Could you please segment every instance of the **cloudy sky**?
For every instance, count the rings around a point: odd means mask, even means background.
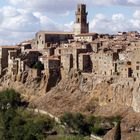
[[[14,44],[19,42],[25,40],[33,38],[35,33],[40,30],[55,31],[72,31],[72,26],[74,22],[75,18],[75,11],[77,3],[83,3],[87,4],[88,15],[88,19],[90,26],[90,32],[106,33],[110,33],[112,34],[118,31],[129,31],[136,30],[140,32],[140,0],[0,0],[0,45],[9,44]]]

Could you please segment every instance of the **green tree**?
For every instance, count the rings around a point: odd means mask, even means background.
[[[12,89],[6,89],[8,90],[1,91],[0,94],[0,111],[5,111],[10,108],[17,108],[21,103],[21,98],[19,93]]]
[[[84,135],[89,135],[90,133],[90,131],[88,123],[86,121],[85,115],[84,117],[81,113],[78,113],[74,114],[70,113],[66,112],[68,113],[64,113],[63,117],[62,115],[60,119],[62,123],[62,124],[66,125],[66,126],[74,131],[79,134]]]
[[[8,90],[7,88],[7,90],[0,92],[0,140],[40,140],[45,139],[46,135],[46,131],[47,132],[53,129],[54,125],[54,120],[52,120],[51,118],[40,116],[42,115],[35,115],[35,114],[24,110],[24,108],[21,108],[22,103],[21,100],[19,93],[16,92],[12,89]]]

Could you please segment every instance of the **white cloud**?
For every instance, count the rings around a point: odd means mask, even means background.
[[[127,19],[124,15],[120,13],[116,14],[113,14],[111,18],[109,18],[102,14],[97,14],[90,23],[90,31],[93,31],[101,33],[115,33],[119,31],[129,31],[136,30],[140,32],[140,20],[138,15],[138,11],[136,11],[131,19]]]
[[[0,45],[6,43],[10,44],[12,42],[19,42],[19,41],[28,39],[33,38],[36,32],[40,30],[55,31],[59,31],[70,30],[70,25],[68,24],[60,24],[56,22],[52,19],[48,17],[44,14],[39,12],[26,11],[25,9],[21,9],[17,8],[17,9],[11,6],[4,6],[0,11]]]
[[[75,9],[78,2],[83,3],[87,3],[88,7],[92,7],[97,5],[100,6],[100,5],[107,6],[115,5],[136,6],[140,6],[140,0],[96,0],[98,1],[92,0],[38,0],[7,0],[9,5],[11,4],[11,6],[5,6],[0,9],[0,44],[7,43],[9,44],[13,42],[18,42],[25,39],[32,38],[33,38],[35,33],[39,30],[56,31],[72,31],[73,27],[73,21],[61,23],[56,22],[54,18],[49,17],[46,15],[51,15],[52,13],[59,19],[63,18],[62,21],[65,21],[64,18],[70,16],[70,11]],[[112,15],[110,18],[105,15],[101,13],[100,14],[96,14],[90,22],[90,31],[104,33],[113,33],[118,31],[122,31],[135,30],[140,31],[140,10],[136,10],[133,15],[133,16],[128,19],[126,16],[121,13],[117,13]]]
[[[54,0],[49,1],[51,0],[8,0],[10,4],[12,4],[20,7],[20,6],[28,8],[36,11],[37,9],[37,11],[52,12],[57,12],[57,13],[66,11],[73,10],[75,9],[75,5],[80,2],[80,3],[84,3],[90,6],[94,6],[101,5],[105,6],[114,5],[116,6],[117,5],[132,6],[130,5],[135,6],[140,6],[140,0],[96,0],[98,1],[92,0],[56,0],[58,1]]]
[[[140,5],[140,0],[128,0],[128,3],[138,5]]]
[[[28,9],[31,9],[35,11],[48,12],[57,13],[55,12],[59,13],[63,13],[64,11],[68,11],[72,9],[74,9],[75,5],[77,4],[77,0],[53,0],[49,1],[51,0],[8,0],[10,4],[15,5],[19,7],[24,7]]]
[[[118,14],[114,14],[112,17],[112,20],[115,21],[123,21],[125,19],[123,14],[119,13]]]
[[[133,15],[134,18],[136,19],[140,19],[140,10],[136,10]]]

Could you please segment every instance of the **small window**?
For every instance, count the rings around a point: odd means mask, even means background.
[[[136,66],[136,70],[139,70],[139,66]]]
[[[39,39],[41,39],[41,35],[39,35]]]
[[[80,12],[80,8],[78,8],[78,12]]]

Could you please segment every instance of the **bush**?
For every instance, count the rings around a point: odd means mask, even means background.
[[[62,115],[60,119],[62,123],[63,124],[67,126],[67,127],[71,129],[75,132],[82,135],[89,135],[90,133],[89,125],[88,124],[86,120],[85,116],[84,116],[80,113],[73,114],[71,113],[64,113],[63,117]]]
[[[21,108],[21,101],[20,94],[16,92],[12,89],[8,90],[7,90],[0,92],[0,140],[8,140],[12,139],[17,140],[36,140],[45,139],[46,137],[46,132],[48,132],[53,129],[55,122],[54,124],[54,120],[50,118],[45,116],[45,117],[40,115],[36,115],[32,112],[25,111],[24,108]]]
[[[41,61],[40,61],[36,62],[36,63],[33,68],[41,70],[44,70],[44,66]]]
[[[63,116],[60,117],[60,120],[63,125],[67,125],[69,127],[73,127],[73,114],[69,112],[65,112]]]
[[[113,128],[114,126],[114,122],[120,122],[118,121],[122,118],[120,116],[112,117],[107,118],[103,117],[88,116],[88,117],[83,115],[80,113],[72,113],[66,112],[68,113],[64,113],[64,114],[60,119],[63,125],[67,126],[67,129],[72,130],[76,133],[80,135],[91,135],[89,134],[93,133],[100,136],[105,135],[107,131]],[[70,131],[69,132],[70,134]]]
[[[21,105],[21,98],[19,93],[12,89],[6,89],[8,90],[1,91],[0,94],[0,111],[4,111],[10,108],[16,108]]]
[[[105,135],[106,132],[104,131],[106,130],[100,127],[93,127],[92,132],[97,135],[100,136]]]

